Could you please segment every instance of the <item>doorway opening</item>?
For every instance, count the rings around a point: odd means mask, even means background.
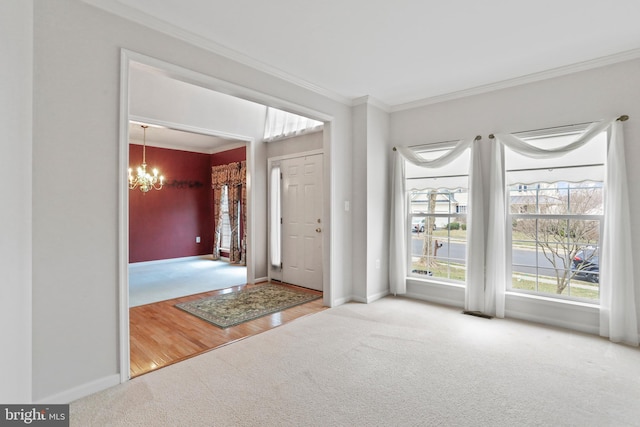
[[[226,259],[220,259],[219,252],[214,253],[214,238],[217,221],[214,217],[211,184],[211,168],[216,165],[225,164],[234,160],[246,162],[246,145],[235,148],[239,143],[213,136],[186,132],[160,125],[156,119],[154,124],[130,121],[129,128],[130,141],[129,146],[130,169],[135,169],[141,160],[145,163],[149,175],[153,169],[158,177],[154,186],[141,186],[129,185],[128,199],[129,205],[129,307],[133,307],[232,286],[244,285],[247,281],[246,267],[237,262],[232,265]],[[145,133],[140,134],[141,127]]]
[[[254,130],[243,131],[221,131],[218,124],[225,121],[238,122],[237,117],[247,117],[237,112],[239,104],[248,102],[262,109],[274,102],[274,98],[240,87],[161,61],[123,49],[122,53],[120,159],[120,169],[124,182],[129,162],[129,121],[137,121],[159,125],[175,130],[235,140],[246,148],[247,176],[247,201],[246,282],[248,287],[268,279],[266,244],[266,204],[266,169],[267,149],[259,134],[264,128],[264,120],[259,126],[247,119],[242,122]],[[129,259],[129,190],[123,181],[121,188],[119,271],[120,270],[120,374],[122,383],[130,378],[130,339],[129,294],[130,288]],[[188,106],[180,106],[180,100],[194,90],[200,91],[210,98],[221,97],[232,98],[231,104],[221,110],[219,114],[206,111],[191,102]],[[158,92],[150,88],[160,78],[182,87],[175,97],[160,97],[167,102],[158,102]],[[322,281],[323,301],[318,302],[320,307],[330,305],[330,287],[326,273]],[[185,113],[197,111],[199,117],[211,119],[211,124],[189,120]],[[163,113],[156,115],[142,110],[153,106],[164,105]],[[321,133],[321,146],[325,146],[330,142],[329,135]],[[155,101],[147,102],[145,96],[153,92]],[[328,207],[325,203],[323,207],[328,229]],[[324,121],[331,119],[320,114],[310,114]],[[324,250],[326,256],[328,233],[324,238]],[[328,267],[328,257],[324,256],[323,269]],[[309,113],[300,106],[300,113]],[[291,110],[296,111],[298,107],[291,105]],[[234,97],[238,95],[253,101]],[[278,101],[281,107],[288,103]],[[329,166],[325,163],[323,170],[328,170]],[[185,93],[185,84],[190,86]],[[329,175],[324,175],[323,180],[327,180]]]

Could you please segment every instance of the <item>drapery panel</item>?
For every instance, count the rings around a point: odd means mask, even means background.
[[[615,342],[622,342],[633,345],[639,345],[633,268],[634,258],[632,254],[631,232],[631,223],[626,172],[623,127],[622,122],[615,120],[612,124],[609,136],[605,185],[605,208],[604,233],[601,251],[601,285],[600,334]]]
[[[390,221],[389,274],[390,290],[394,295],[406,293],[407,259],[406,255],[407,251],[406,230],[405,223],[407,219],[407,204],[405,188],[405,162],[401,152],[398,150],[394,152],[394,157],[392,173],[392,187]]]
[[[507,217],[506,186],[504,182],[504,146],[525,156],[537,159],[550,159],[567,154],[583,146],[606,129],[610,128],[607,152],[604,207],[605,213],[601,250],[600,311],[600,334],[614,341],[638,345],[638,334],[633,273],[633,262],[629,232],[631,224],[630,219],[622,129],[622,124],[614,118],[591,124],[585,131],[572,142],[564,146],[551,149],[536,147],[512,134],[495,134],[497,145],[493,150],[491,167],[492,175],[490,192],[494,197],[489,225],[487,268],[487,282],[496,285],[487,296],[495,304],[496,310],[493,314],[499,317],[504,317],[504,296],[507,280],[505,273],[507,269],[505,253]]]
[[[213,260],[220,260],[220,251],[222,227],[221,209],[222,193],[222,186],[214,186],[213,191],[214,209],[213,216],[215,223],[214,237]]]
[[[405,225],[408,215],[408,202],[406,198],[405,161],[417,166],[428,168],[439,168],[447,165],[463,154],[467,149],[471,148],[469,171],[469,202],[467,213],[468,233],[466,254],[467,264],[467,283],[465,299],[465,307],[470,310],[478,310],[483,304],[481,298],[484,285],[484,246],[483,215],[482,174],[479,147],[473,144],[474,139],[460,140],[442,155],[434,159],[427,160],[409,147],[396,147],[392,176],[392,196],[391,211],[389,275],[391,292],[395,294],[406,294],[407,260],[407,229]]]
[[[229,170],[228,165],[212,166],[212,184],[214,208],[214,217],[215,225],[214,238],[213,259],[216,260],[220,259],[220,249],[222,233],[222,193],[223,187],[228,183]]]
[[[221,228],[222,224],[221,212],[222,196],[222,187],[227,186],[229,216],[231,232],[229,257],[231,263],[246,265],[246,161],[241,161],[212,167],[212,187],[214,195],[214,207],[215,229],[213,255],[214,259],[220,259]]]
[[[240,168],[241,183],[240,212],[241,217],[240,220],[241,227],[240,246],[240,265],[247,265],[246,255],[247,217],[247,168],[246,161],[241,161]]]

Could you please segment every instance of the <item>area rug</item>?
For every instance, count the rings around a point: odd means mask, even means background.
[[[224,294],[218,295],[198,300],[176,304],[176,307],[215,325],[221,328],[227,328],[264,316],[321,298],[321,295],[271,283]]]

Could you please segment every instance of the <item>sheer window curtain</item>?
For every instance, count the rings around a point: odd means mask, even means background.
[[[482,181],[482,173],[480,160],[479,147],[473,143],[474,139],[460,140],[450,151],[438,158],[427,161],[408,147],[396,147],[392,176],[392,190],[391,211],[389,275],[390,289],[393,294],[406,294],[407,260],[407,237],[408,229],[406,225],[408,213],[408,202],[406,198],[405,175],[405,160],[417,166],[435,168],[445,166],[461,155],[466,149],[471,148],[471,157],[469,171],[469,202],[467,216],[468,229],[467,246],[467,283],[465,299],[465,308],[471,310],[481,309],[484,285],[484,239]]]
[[[504,179],[504,146],[526,156],[539,159],[549,159],[564,155],[586,144],[594,137],[606,129],[611,128],[608,141],[607,170],[605,181],[605,221],[602,239],[600,294],[601,294],[600,322],[600,335],[609,337],[613,341],[638,345],[638,334],[634,287],[630,235],[630,221],[622,129],[622,124],[616,119],[609,119],[591,124],[578,138],[568,145],[549,150],[533,146],[512,134],[495,134],[497,143],[492,152],[491,179],[490,190],[493,197],[488,231],[487,282],[495,285],[487,296],[495,307],[495,316],[504,317],[504,296],[507,280],[506,273],[507,269],[505,253],[506,247],[506,228],[507,224],[506,189]]]
[[[268,106],[265,126],[264,141],[269,142],[277,139],[296,135],[317,129],[323,126],[322,122],[270,107]]]
[[[275,166],[271,169],[270,184],[270,202],[269,241],[271,265],[276,268],[280,268],[281,262],[281,224],[280,220],[281,216],[280,172],[280,166]]]
[[[605,193],[605,208],[604,233],[601,251],[602,268],[600,296],[601,300],[600,319],[600,334],[615,342],[622,342],[638,346],[638,333],[633,268],[634,259],[632,255],[631,226],[625,158],[623,131],[623,124],[615,119],[612,124],[608,144]]]

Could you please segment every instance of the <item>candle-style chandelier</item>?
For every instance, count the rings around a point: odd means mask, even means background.
[[[137,175],[133,176],[131,167],[128,170],[129,189],[134,189],[139,188],[144,193],[145,193],[152,189],[159,190],[163,187],[164,177],[163,175],[158,176],[158,171],[155,167],[152,171],[153,175],[146,171],[146,133],[147,125],[140,125],[143,129],[143,155],[142,164],[137,169]]]

